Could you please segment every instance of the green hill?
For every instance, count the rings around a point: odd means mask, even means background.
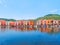
[[[47,19],[45,20],[51,19],[56,20],[60,20],[60,15],[58,14],[50,14],[46,15],[47,16],[37,18],[36,20],[43,19]]]
[[[0,20],[11,21],[17,21],[14,19],[12,19],[0,18]]]

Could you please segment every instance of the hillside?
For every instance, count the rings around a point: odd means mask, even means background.
[[[48,20],[49,19],[60,20],[60,15],[58,14],[50,14],[46,15],[44,17],[40,17],[35,20],[43,19],[47,19]]]
[[[17,21],[14,19],[12,19],[0,18],[0,20],[11,21]]]

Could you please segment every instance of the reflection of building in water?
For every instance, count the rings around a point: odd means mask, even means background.
[[[29,27],[30,28],[26,27],[22,27],[24,28],[19,28],[16,30],[20,31],[18,30],[25,31],[31,31],[36,29],[32,27],[33,28]]]
[[[41,32],[60,32],[60,28],[56,27],[52,27],[48,28],[49,27],[46,28],[42,27],[38,28],[28,27],[30,28],[26,27],[10,27],[0,26],[0,31],[5,32],[3,31],[10,30],[21,31],[28,31],[39,30]]]
[[[9,27],[9,30],[13,30],[17,31],[17,27]]]
[[[52,28],[40,28],[38,29],[42,32],[51,32],[52,30]]]
[[[0,26],[0,31],[3,32],[7,30],[9,29],[5,27],[7,26]]]
[[[60,28],[56,27],[47,28],[41,27],[43,28],[38,28],[39,31],[44,32],[60,32]]]
[[[53,32],[59,32],[60,31],[58,27],[54,27],[56,28],[53,28]]]

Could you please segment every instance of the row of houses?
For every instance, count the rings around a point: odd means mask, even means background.
[[[60,25],[60,20],[39,20],[35,23],[37,23],[37,25]]]
[[[14,21],[10,21],[0,20],[0,26],[26,26],[31,25],[29,26],[34,26],[34,21],[32,20],[24,20]]]
[[[14,21],[10,21],[0,20],[0,26],[8,26],[6,25],[11,26],[34,26],[41,25],[39,26],[44,25],[60,25],[60,20],[36,20],[38,21],[30,20],[24,20]]]

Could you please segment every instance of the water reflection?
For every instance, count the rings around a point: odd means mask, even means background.
[[[54,32],[52,33],[59,32],[60,30],[60,28],[56,27],[57,28],[54,27],[50,27],[52,28],[38,28],[39,31],[44,32],[49,32],[47,33]]]
[[[0,25],[0,31],[3,32],[7,30],[11,30],[18,31],[36,31],[37,30],[41,32],[49,32],[47,33],[54,32],[60,32],[60,28],[58,27],[36,27],[38,28],[30,27],[3,27],[5,26],[1,27]]]

